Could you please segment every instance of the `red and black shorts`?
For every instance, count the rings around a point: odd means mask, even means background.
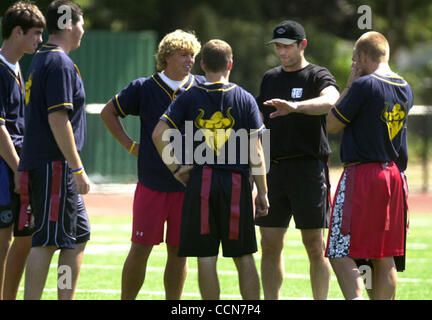
[[[219,252],[219,246],[222,241],[223,257],[238,257],[256,252],[257,248],[252,200],[251,186],[247,177],[240,173],[208,167],[197,167],[192,170],[185,194],[182,214],[180,238],[179,256],[189,256],[202,257],[217,256]]]
[[[403,257],[405,253],[406,219],[406,207],[404,181],[398,168],[393,162],[387,163],[375,162],[348,166],[344,171],[341,177],[335,197],[327,243],[326,256],[330,258],[337,258],[350,257],[354,259],[380,259],[384,257]],[[396,261],[399,270],[401,270],[400,262]]]
[[[87,242],[90,238],[90,225],[82,197],[77,191],[71,168],[68,166],[66,161],[52,161],[41,167],[29,171],[29,181],[28,185],[29,197],[29,201],[33,211],[34,219],[33,238],[32,243],[33,247],[44,246],[54,246],[61,248],[74,249],[76,244]]]

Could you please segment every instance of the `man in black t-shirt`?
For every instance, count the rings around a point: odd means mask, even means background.
[[[329,207],[330,209],[327,160],[330,152],[326,129],[326,115],[337,100],[339,95],[335,79],[326,68],[308,63],[304,57],[304,51],[307,45],[306,35],[302,26],[296,22],[287,20],[282,22],[274,29],[273,38],[269,43],[274,43],[276,53],[282,65],[272,69],[264,75],[257,101],[263,116],[265,125],[271,132],[270,153],[271,161],[270,170],[267,176],[268,182],[270,208],[268,216],[257,219],[256,223],[260,226],[262,251],[261,272],[265,299],[278,299],[284,272],[282,254],[285,235],[290,220],[293,215],[297,227],[301,231],[302,237],[310,262],[310,275],[314,299],[326,299],[328,294],[331,272],[330,264],[324,256],[325,245],[324,240],[324,228],[328,228]]]

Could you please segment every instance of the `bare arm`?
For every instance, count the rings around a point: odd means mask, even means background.
[[[260,137],[256,136],[251,138],[250,147],[256,146],[256,155],[250,152],[249,157],[249,162],[254,180],[257,187],[257,196],[255,200],[256,212],[256,217],[268,215],[269,204],[267,196],[268,188],[267,189],[266,170],[266,166],[261,142]]]
[[[322,115],[327,114],[333,105],[335,104],[339,97],[339,93],[335,86],[328,86],[320,92],[319,96],[315,98],[297,102],[280,99],[274,99],[268,100],[263,103],[266,106],[272,106],[276,108],[276,111],[270,114],[270,118],[286,115],[293,112],[301,113],[309,115]]]
[[[344,129],[347,126],[342,122],[331,112],[329,112],[327,116],[327,132],[333,134],[333,133],[337,133]],[[335,104],[336,105],[340,103],[348,93],[351,86],[356,79],[360,77],[360,73],[355,62],[353,62],[352,69],[352,71],[348,80],[345,88],[339,98]]]
[[[49,124],[57,144],[62,153],[72,170],[84,167],[77,150],[76,147],[72,126],[69,120],[67,110],[61,110],[49,114],[48,117]],[[81,174],[73,174],[74,179],[78,189],[78,193],[83,194],[87,194],[90,189],[90,182],[84,170]]]
[[[15,172],[17,171],[19,163],[19,157],[16,151],[9,133],[7,130],[5,125],[0,125],[0,155],[6,162],[11,169]]]
[[[152,134],[152,138],[156,148],[163,161],[168,168],[173,174],[176,179],[186,187],[187,182],[189,178],[189,172],[194,166],[187,166],[179,164],[180,162],[174,158],[172,151],[169,155],[169,160],[164,154],[164,149],[171,143],[167,140],[163,140],[163,135],[166,130],[171,129],[166,122],[160,120],[156,126]],[[171,161],[174,159],[176,161]]]
[[[16,151],[9,133],[7,130],[5,125],[0,125],[0,157],[4,159],[9,167],[11,168],[14,173],[15,191],[17,193],[19,193],[19,180],[20,174],[18,170],[19,161],[19,157]]]
[[[123,147],[136,157],[138,157],[139,145],[137,142],[134,146],[134,141],[129,136],[126,132],[122,124],[119,119],[119,114],[118,116],[117,112],[111,99],[105,106],[102,111],[100,115],[103,122],[110,132],[119,142]]]

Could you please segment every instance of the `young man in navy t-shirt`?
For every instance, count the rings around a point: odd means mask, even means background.
[[[229,82],[229,76],[232,66],[232,49],[226,42],[219,40],[211,40],[203,46],[201,66],[206,74],[206,82],[193,88],[172,103],[161,118],[153,133],[153,139],[157,148],[167,167],[180,182],[187,186],[183,207],[181,226],[179,256],[198,256],[198,277],[202,299],[220,299],[220,290],[216,268],[220,242],[222,242],[223,255],[234,259],[239,275],[240,291],[244,299],[260,299],[260,284],[252,253],[257,252],[251,187],[249,181],[250,169],[256,182],[258,194],[256,200],[257,216],[267,215],[268,205],[265,165],[259,137],[264,129],[257,105],[253,96],[237,85]],[[181,139],[173,140],[174,148],[181,148],[181,158],[195,166],[182,166],[180,158],[175,161],[164,153],[170,141],[164,141],[163,135],[170,127],[184,132],[186,140],[183,147]],[[251,163],[251,152],[257,156],[255,163]],[[174,150],[174,156],[180,154]]]
[[[52,257],[56,250],[60,248],[59,267],[65,265],[70,267],[72,287],[58,288],[58,299],[73,299],[85,246],[90,236],[90,226],[81,194],[89,193],[90,183],[79,155],[84,145],[86,133],[85,98],[84,86],[78,68],[68,56],[69,52],[78,48],[84,33],[83,26],[83,14],[80,6],[68,0],[55,0],[49,6],[46,13],[47,27],[49,34],[48,42],[35,54],[28,72],[26,84],[26,127],[20,169],[29,173],[29,199],[35,218],[35,226],[33,230],[33,247],[30,253],[27,265],[24,299],[40,299],[42,294]],[[66,7],[70,14],[70,19],[64,22],[63,11]]]
[[[133,212],[132,245],[124,266],[122,276],[122,299],[135,299],[144,282],[147,262],[153,246],[159,244],[164,241],[164,227],[166,222],[166,238],[168,258],[165,271],[164,280],[166,299],[180,299],[182,293],[187,271],[186,259],[177,255],[178,251],[180,226],[180,219],[184,193],[184,188],[171,174],[162,161],[153,144],[151,137],[153,130],[162,114],[171,102],[197,84],[203,82],[203,77],[194,75],[190,73],[196,57],[202,47],[194,34],[177,30],[166,35],[159,44],[156,56],[157,68],[159,72],[147,78],[136,79],[109,101],[101,113],[102,120],[113,135],[129,152],[138,158],[138,181],[134,197]],[[123,118],[128,115],[139,116],[141,123],[139,142],[133,141],[128,135],[119,121],[119,117]]]
[[[368,292],[372,299],[394,299],[396,294],[397,271],[403,271],[405,262],[406,210],[406,182],[402,173],[406,169],[408,160],[407,143],[407,126],[408,114],[413,104],[413,92],[408,83],[390,69],[389,62],[390,49],[386,38],[378,32],[367,32],[360,37],[354,46],[352,72],[346,88],[328,116],[328,132],[333,133],[343,130],[340,154],[345,167],[336,192],[327,244],[326,255],[330,260],[342,291],[346,299],[361,299],[364,285],[359,268],[365,262],[372,267],[371,278],[367,279],[373,285]]]
[[[33,54],[42,39],[42,32],[45,25],[45,18],[35,5],[19,1],[8,8],[2,19],[2,35],[4,40],[0,52],[0,299],[15,300],[27,257],[31,247],[30,215],[26,212],[28,208],[20,205],[19,187],[21,175],[18,168],[23,140],[24,129],[25,87],[20,68],[19,61],[24,54]],[[11,248],[12,231],[15,237]]]

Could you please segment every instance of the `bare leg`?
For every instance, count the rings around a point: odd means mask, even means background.
[[[261,237],[262,256],[261,263],[261,275],[264,294],[264,299],[269,300],[275,300],[279,299],[279,295],[283,280],[284,274],[284,264],[282,256],[285,235],[287,228],[272,228],[260,227]]]
[[[374,273],[373,274],[374,280],[373,284],[374,288],[374,300],[390,300],[395,299],[396,294],[397,280],[397,273],[393,257],[385,257],[381,259],[372,259]]]
[[[46,281],[52,257],[54,253],[58,248],[54,246],[49,246],[45,247],[33,247],[30,252],[27,263],[25,281],[24,300],[40,300],[42,296],[43,291]]]
[[[32,236],[26,236],[24,237],[15,237],[14,241],[11,246],[8,255],[7,259],[3,293],[3,298],[6,300],[15,300],[17,296],[18,291],[20,282],[24,271],[27,258],[31,249],[32,243]]]
[[[10,245],[12,237],[12,227],[7,227],[9,228],[0,229],[0,300],[3,300],[3,287],[5,276],[6,263],[8,252]]]
[[[216,266],[218,256],[214,256],[212,257],[198,257],[198,277],[200,292],[203,300],[220,300],[220,288],[219,283]]]
[[[144,282],[146,273],[147,262],[150,254],[152,250],[153,246],[147,246],[135,243],[132,243],[131,248],[124,264],[122,275],[122,281],[121,300],[132,300],[136,298]]]
[[[364,286],[362,277],[358,268],[356,264],[353,259],[346,257],[344,258],[331,258],[330,262],[337,277],[338,282],[345,299],[350,300],[357,298],[362,297],[363,290]]]
[[[167,245],[168,256],[164,276],[164,283],[166,295],[166,300],[180,300],[183,290],[187,274],[187,257],[178,257],[178,247],[170,246]]]
[[[58,286],[58,300],[73,300],[74,298],[81,266],[84,255],[84,250],[86,245],[86,241],[85,243],[80,243],[76,245],[75,249],[61,249],[58,262],[58,267],[67,266],[71,273],[70,278],[71,276],[70,286],[62,287]],[[63,273],[59,273],[59,277],[61,277]]]
[[[331,277],[331,266],[328,260],[325,256],[325,252],[324,229],[308,229],[306,230],[301,230],[303,243],[307,252],[310,264],[310,273],[311,285],[314,299],[323,300],[327,299],[328,295]]]
[[[243,300],[260,300],[260,284],[258,275],[253,255],[250,254],[240,257],[233,258],[238,271],[239,276],[239,280],[240,290]]]

